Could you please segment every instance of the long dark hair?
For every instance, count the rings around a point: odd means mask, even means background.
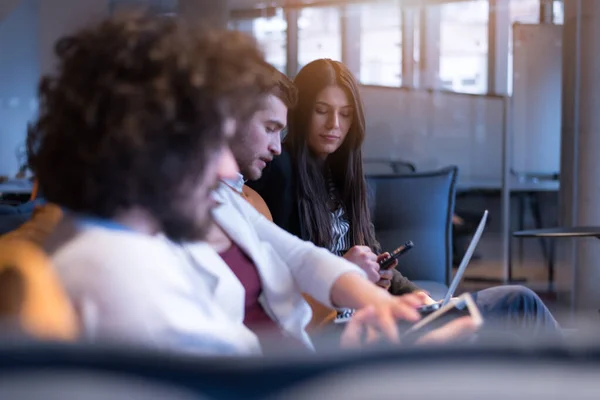
[[[378,253],[379,245],[375,238],[367,201],[367,187],[363,172],[361,147],[365,137],[365,121],[362,102],[359,94],[357,81],[349,70],[342,63],[327,59],[318,59],[303,67],[294,80],[299,93],[296,107],[290,110],[288,116],[288,133],[284,140],[284,146],[292,157],[298,181],[297,194],[301,213],[300,217],[306,229],[307,239],[322,247],[331,248],[333,236],[331,218],[328,208],[329,193],[323,167],[330,169],[332,179],[339,193],[350,223],[352,245],[366,245]],[[344,141],[338,150],[328,156],[324,166],[308,147],[307,138],[317,96],[325,88],[332,85],[341,86],[353,104],[354,112],[352,123]]]

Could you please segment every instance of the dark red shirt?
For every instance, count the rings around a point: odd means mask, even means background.
[[[254,263],[237,244],[233,243],[231,247],[222,253],[219,253],[221,257],[230,268],[242,284],[245,290],[245,307],[244,324],[257,335],[264,350],[271,349],[277,345],[296,348],[301,348],[306,349],[298,340],[284,334],[279,325],[271,319],[259,302],[259,298],[262,293],[262,283],[256,267]],[[264,339],[268,339],[268,344]]]
[[[260,303],[259,298],[262,292],[262,284],[257,270],[252,260],[242,251],[240,247],[233,243],[231,247],[224,252],[220,254],[221,257],[234,273],[245,288],[245,307],[244,324],[250,329],[254,331],[256,329],[260,330],[273,328],[278,329],[280,328],[267,314]]]

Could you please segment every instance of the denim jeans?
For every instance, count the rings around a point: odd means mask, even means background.
[[[522,286],[516,286],[506,285],[485,289],[472,294],[484,320],[484,331],[500,334],[510,332],[513,337],[529,339],[544,338],[551,340],[561,339],[563,336],[561,328],[541,299],[531,290]]]

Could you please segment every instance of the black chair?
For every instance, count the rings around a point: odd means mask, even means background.
[[[399,174],[407,173],[408,172],[412,173],[416,172],[416,168],[415,164],[412,163],[407,161],[396,160],[394,161],[390,161],[392,169],[393,169],[394,173]]]
[[[429,292],[435,299],[444,296],[452,276],[452,219],[455,201],[455,187],[458,171],[458,167],[452,166],[438,171],[406,174],[402,175],[367,176],[371,196],[370,207],[377,237],[385,251],[391,251],[406,241],[411,240],[415,243],[415,247],[399,260],[398,268],[404,275]]]
[[[67,399],[90,400],[101,400],[105,399],[118,400],[206,400],[210,398],[171,385],[159,384],[149,380],[132,377],[125,377],[109,373],[94,371],[53,371],[45,369],[35,370],[25,372],[9,373],[4,376],[0,376],[0,399],[46,400],[60,400]]]
[[[27,214],[24,213],[20,214],[14,214],[0,215],[0,236],[16,229],[30,219],[32,214]]]
[[[405,348],[387,344],[363,351],[301,356],[283,355],[263,358],[196,357],[154,352],[131,346],[125,347],[87,346],[79,344],[11,343],[4,341],[0,345],[0,398],[29,400],[98,399],[190,400],[243,398],[247,399],[380,398],[427,398],[496,399],[519,398],[579,398],[578,393],[597,394],[596,380],[600,369],[600,349],[596,346],[567,346],[535,343],[518,346],[502,344],[478,345],[433,346]],[[531,396],[523,397],[522,387],[516,383],[526,384]],[[436,384],[431,385],[427,378],[436,376]],[[583,384],[578,378],[587,378],[587,386],[576,386]]]
[[[373,171],[374,166],[384,167],[377,170],[376,174],[380,174],[379,170],[382,170],[384,175],[389,172],[394,174],[398,174],[411,173],[416,172],[416,167],[414,163],[407,161],[403,160],[399,160],[379,159],[376,158],[372,159],[364,159],[363,162],[366,169]]]

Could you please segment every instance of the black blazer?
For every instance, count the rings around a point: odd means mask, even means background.
[[[297,178],[290,154],[284,149],[281,155],[275,158],[263,171],[262,177],[256,181],[249,181],[245,183],[257,192],[265,201],[273,218],[273,222],[286,231],[304,240],[308,240],[308,232],[301,219],[300,215],[297,192]],[[394,269],[394,275],[390,289],[391,294],[400,295],[415,291],[422,290],[406,278],[398,271]]]
[[[297,184],[296,175],[293,168],[291,157],[288,152],[284,150],[280,156],[276,157],[263,171],[262,177],[256,181],[249,181],[245,183],[261,195],[268,207],[273,218],[273,222],[283,229],[305,240],[308,240],[308,234],[300,219],[298,199],[296,192]]]

